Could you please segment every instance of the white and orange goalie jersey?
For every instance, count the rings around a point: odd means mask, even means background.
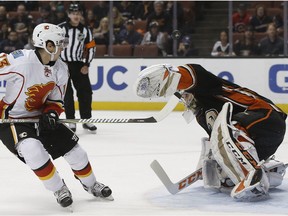
[[[0,102],[0,110],[1,118],[37,118],[44,112],[50,110],[54,110],[60,115],[64,110],[64,103],[63,103],[65,91],[69,75],[67,65],[60,59],[57,60],[54,65],[43,65],[37,56],[34,50],[17,50],[9,54],[0,53],[0,79],[7,81],[5,95]]]

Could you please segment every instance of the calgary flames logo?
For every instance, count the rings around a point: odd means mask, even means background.
[[[44,74],[47,78],[48,77],[52,74],[50,69],[47,67],[45,67],[44,70]]]
[[[46,84],[37,84],[30,87],[29,87],[27,92],[24,93],[28,96],[25,101],[25,107],[28,111],[32,111],[36,110],[41,109],[41,108],[45,102],[46,99],[48,95],[52,90],[55,86],[55,84],[54,82],[50,82]]]

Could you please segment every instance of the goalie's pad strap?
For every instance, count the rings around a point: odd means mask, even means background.
[[[202,145],[200,157],[197,165],[196,169],[202,168],[203,167],[203,163],[207,158],[208,160],[210,156],[209,154],[211,151],[211,145],[209,139],[207,137],[203,137],[201,140],[201,145]]]

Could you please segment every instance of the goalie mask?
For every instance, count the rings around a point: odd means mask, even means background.
[[[173,65],[165,64],[157,64],[146,68],[140,72],[139,76],[135,83],[134,88],[136,95],[145,98],[151,98],[156,97],[169,96],[176,92],[177,88],[181,75],[182,74],[178,73],[178,68],[171,66]]]

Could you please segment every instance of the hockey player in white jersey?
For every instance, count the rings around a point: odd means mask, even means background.
[[[33,39],[35,50],[19,50],[12,52],[10,55],[2,53],[0,59],[0,76],[7,81],[6,90],[5,95],[0,102],[0,113],[2,119],[13,118],[13,119],[34,118],[39,118],[39,124],[27,123],[0,124],[0,139],[9,150],[30,167],[39,179],[44,185],[46,189],[53,192],[58,202],[63,208],[71,205],[73,201],[71,193],[53,164],[53,159],[62,157],[68,162],[75,176],[81,183],[85,190],[96,197],[107,198],[111,198],[112,189],[97,181],[90,164],[86,153],[78,143],[78,137],[64,124],[57,124],[58,117],[64,110],[63,105],[63,101],[68,78],[68,69],[66,65],[59,57],[61,52],[66,45],[66,41],[64,31],[59,27],[55,25],[47,23],[43,23],[36,26],[33,32]]]

